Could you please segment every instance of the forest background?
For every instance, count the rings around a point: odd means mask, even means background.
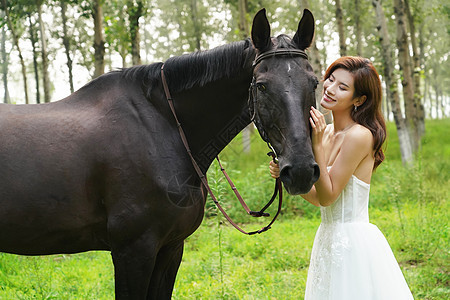
[[[50,102],[63,98],[101,74],[117,68],[166,60],[170,56],[206,49],[249,37],[251,19],[260,8],[266,7],[274,36],[283,32],[292,36],[304,8],[310,8],[316,19],[315,41],[308,51],[315,72],[320,78],[328,64],[341,55],[360,55],[371,59],[381,75],[384,91],[383,111],[388,122],[387,160],[375,175],[371,199],[371,218],[387,236],[416,299],[450,299],[448,245],[448,198],[450,149],[448,140],[450,80],[449,60],[450,46],[450,4],[448,0],[297,0],[92,0],[88,1],[0,0],[0,102],[17,104]],[[201,298],[259,299],[256,295],[266,292],[267,297],[299,299],[303,293],[312,238],[320,220],[318,211],[296,198],[288,196],[283,211],[283,219],[277,231],[255,240],[245,240],[231,231],[209,203],[205,223],[188,241],[186,253],[177,281],[174,298],[184,299],[194,295]],[[0,254],[0,298],[88,298],[110,298],[113,290],[112,273],[109,258],[98,252],[79,256],[60,256],[37,259]],[[254,178],[267,178],[267,161],[257,133],[242,133],[226,150],[223,159],[253,205],[260,206],[272,188],[270,178],[256,184]],[[232,215],[240,222],[247,223],[217,175],[213,165],[208,174]],[[248,153],[242,156],[242,143],[252,147],[243,149]],[[234,277],[244,278],[243,283],[235,282]],[[77,284],[69,285],[63,280],[72,280]],[[76,275],[67,275],[71,266]],[[209,259],[212,253],[218,260]]]
[[[0,0],[0,35],[1,99],[6,103],[37,103],[54,101],[64,97],[106,71],[129,66],[166,60],[170,56],[201,50],[205,50],[221,44],[243,39],[249,36],[251,19],[260,8],[266,7],[274,35],[282,33],[293,34],[303,9],[308,7],[316,18],[316,31],[314,43],[309,49],[310,61],[317,75],[321,78],[326,66],[340,55],[358,55],[371,58],[382,77],[386,95],[383,107],[387,119],[395,121],[403,164],[411,164],[425,132],[425,118],[445,118],[450,112],[449,98],[450,82],[449,56],[450,50],[450,1],[428,0],[298,0],[89,0]],[[317,96],[321,94],[319,85]]]

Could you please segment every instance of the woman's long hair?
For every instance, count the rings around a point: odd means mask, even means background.
[[[338,59],[329,66],[324,76],[325,79],[329,78],[332,73],[337,69],[344,69],[348,71],[353,75],[355,92],[354,93],[354,98],[363,96],[367,96],[365,102],[356,108],[358,110],[352,110],[351,115],[352,119],[357,123],[369,129],[374,137],[374,143],[373,148],[375,152],[374,156],[375,160],[374,165],[374,170],[385,158],[382,148],[382,146],[386,138],[386,125],[381,111],[382,93],[381,81],[377,72],[370,60],[360,57],[346,56]]]

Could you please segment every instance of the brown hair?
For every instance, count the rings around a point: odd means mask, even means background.
[[[355,92],[354,93],[354,98],[363,96],[367,96],[365,102],[358,106],[356,111],[352,109],[351,114],[352,119],[357,123],[369,129],[374,137],[374,143],[373,148],[375,152],[374,156],[375,160],[374,165],[374,170],[385,158],[382,148],[382,146],[386,138],[386,125],[381,111],[382,91],[381,83],[379,75],[370,60],[360,57],[346,56],[338,59],[329,66],[323,78],[328,79],[333,72],[337,69],[344,69],[348,71],[353,75]]]

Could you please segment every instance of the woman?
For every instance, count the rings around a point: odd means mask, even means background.
[[[316,161],[320,168],[320,177],[310,192],[301,196],[321,209],[322,222],[316,234],[312,252],[307,281],[305,299],[325,300],[330,299],[355,300],[386,299],[413,299],[412,295],[390,248],[384,236],[375,225],[369,223],[368,212],[369,189],[373,170],[384,160],[384,155],[381,147],[386,137],[386,130],[380,107],[382,95],[381,83],[377,72],[369,60],[359,57],[342,57],[329,66],[324,77],[324,91],[320,106],[331,111],[333,116],[333,123],[327,126],[323,115],[315,108],[311,108],[312,145]],[[271,162],[270,169],[272,177],[279,177],[278,165]]]

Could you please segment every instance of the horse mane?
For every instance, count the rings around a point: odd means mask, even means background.
[[[235,42],[214,48],[210,50],[199,51],[169,58],[164,64],[164,72],[171,92],[175,93],[190,89],[196,86],[200,87],[212,82],[226,78],[230,78],[244,69],[254,51],[244,51],[247,49],[252,49],[250,38],[243,41]],[[120,70],[125,79],[142,82],[146,95],[150,95],[151,89],[157,81],[160,81],[161,67],[163,63],[159,62],[148,65],[137,66]]]

